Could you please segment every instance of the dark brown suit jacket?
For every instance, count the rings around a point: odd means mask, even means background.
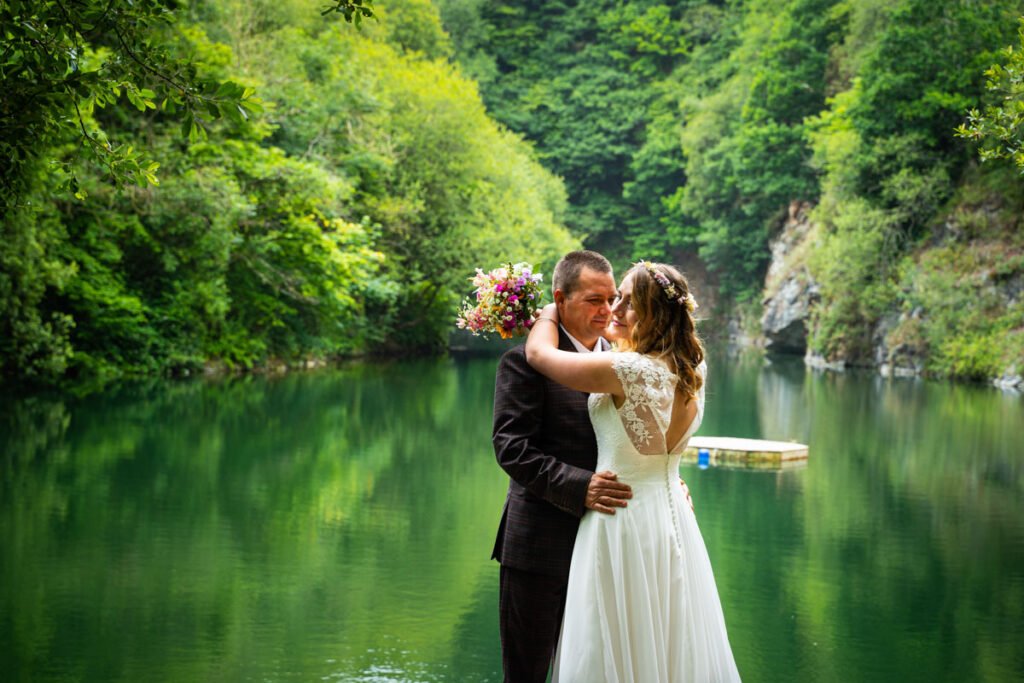
[[[506,351],[499,364],[496,379],[492,441],[498,462],[511,479],[492,556],[504,566],[555,576],[567,576],[579,521],[583,514],[587,487],[596,466],[597,446],[587,408],[588,394],[567,388],[541,375],[527,363],[524,345]],[[576,351],[569,337],[559,329],[559,349]]]

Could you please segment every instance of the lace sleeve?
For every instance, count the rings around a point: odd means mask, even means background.
[[[651,358],[633,352],[615,353],[612,366],[623,387],[625,399],[619,413],[628,436],[637,451],[643,454],[662,454],[666,452],[665,434],[670,420],[676,382],[676,377],[665,365]]]

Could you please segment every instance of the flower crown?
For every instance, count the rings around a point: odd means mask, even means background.
[[[657,283],[665,292],[669,299],[677,303],[686,307],[688,311],[692,313],[698,306],[696,301],[692,294],[688,292],[684,295],[680,294],[678,289],[675,284],[652,263],[644,260],[638,262],[635,266],[643,266]]]

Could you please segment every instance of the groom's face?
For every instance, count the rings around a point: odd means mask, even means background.
[[[571,288],[571,293],[567,295],[559,289],[555,293],[555,300],[558,305],[559,317],[561,323],[569,333],[586,346],[591,347],[603,333],[610,320],[612,306],[616,297],[616,287],[612,273],[603,273],[584,266],[575,286]]]

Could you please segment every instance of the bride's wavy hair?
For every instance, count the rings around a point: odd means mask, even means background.
[[[704,381],[697,370],[705,356],[704,346],[696,331],[695,320],[692,314],[693,301],[686,278],[674,267],[664,264],[641,262],[632,268],[633,282],[631,301],[638,320],[632,331],[629,345],[633,351],[669,359],[679,379],[678,387],[687,397],[687,401],[695,399]],[[668,288],[657,280],[658,274],[667,280]]]

